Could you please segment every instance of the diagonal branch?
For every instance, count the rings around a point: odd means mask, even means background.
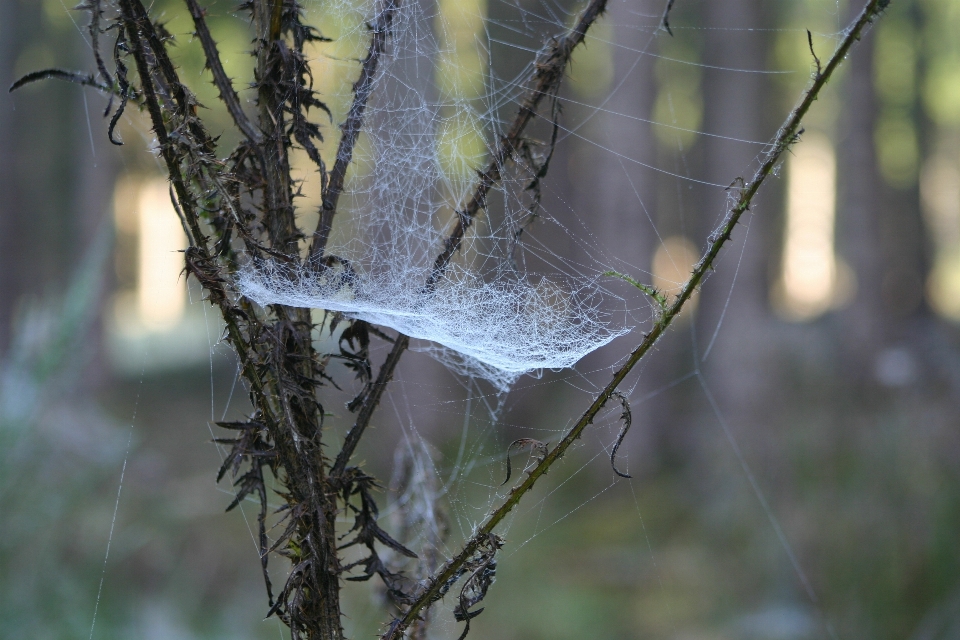
[[[205,11],[198,5],[197,0],[185,0],[187,6],[195,25],[196,34],[199,39],[205,55],[208,67],[212,74],[215,85],[219,91],[220,96],[238,129],[254,144],[260,144],[262,140],[262,134],[250,121],[242,108],[239,97],[223,67],[216,43],[213,39],[205,20]]]
[[[520,145],[525,128],[536,116],[538,108],[544,97],[556,94],[573,51],[584,39],[586,32],[605,10],[608,0],[592,0],[573,27],[561,37],[551,42],[547,49],[540,53],[534,63],[534,72],[528,84],[528,89],[515,119],[509,131],[500,141],[493,157],[484,172],[480,174],[480,181],[471,199],[464,208],[457,212],[457,223],[445,242],[443,251],[438,257],[425,287],[425,291],[431,291],[445,271],[454,254],[459,250],[464,234],[480,210],[484,208],[488,192],[501,178],[504,165]]]
[[[90,46],[93,53],[98,71],[105,85],[112,85],[116,82],[107,69],[100,51],[99,41],[99,37],[101,33],[100,22],[103,12],[101,7],[100,0],[88,0],[77,7],[78,9],[87,10],[90,14],[90,20],[88,24],[88,33],[91,38]]]
[[[381,367],[376,380],[365,397],[354,426],[350,430],[329,474],[336,481],[341,478],[352,454],[359,442],[372,416],[387,385],[390,381],[401,356],[409,344],[409,337],[401,334],[397,338],[391,351],[384,363]]]
[[[197,204],[188,189],[186,179],[181,170],[179,160],[170,141],[158,96],[154,87],[149,62],[141,40],[152,28],[145,10],[139,0],[120,0],[121,17],[126,31],[130,36],[131,53],[136,63],[145,104],[176,195],[176,203],[183,213],[191,232],[191,246],[186,253],[187,268],[209,292],[211,301],[220,307],[226,324],[229,338],[240,358],[244,372],[257,398],[264,401],[258,403],[268,419],[275,420],[269,411],[266,399],[268,394],[255,363],[247,348],[238,323],[238,317],[243,317],[243,312],[231,305],[223,288],[223,281],[219,269],[213,266],[206,238],[200,230]]]
[[[336,159],[322,198],[320,217],[314,236],[309,256],[311,260],[318,260],[323,254],[331,230],[339,199],[343,190],[347,169],[352,159],[354,148],[363,125],[363,119],[367,103],[373,88],[373,82],[380,58],[384,51],[395,13],[398,9],[400,0],[386,0],[386,5],[380,13],[371,28],[372,36],[367,55],[363,61],[360,76],[353,86],[354,98],[347,119],[341,126],[342,135],[338,146]]]
[[[556,93],[574,48],[582,42],[588,29],[604,11],[607,0],[592,0],[581,16],[576,25],[537,57],[524,99],[508,134],[501,139],[493,159],[485,172],[480,175],[480,181],[472,198],[466,209],[458,214],[458,223],[435,262],[434,268],[424,287],[424,291],[430,291],[444,271],[453,255],[458,249],[465,231],[484,204],[487,192],[500,180],[503,165],[519,146],[526,126],[532,121],[543,98]],[[409,344],[409,338],[403,336],[397,340],[387,360],[381,368],[376,385],[366,399],[354,426],[350,431],[331,473],[332,478],[341,475],[381,396],[384,388],[390,380],[402,354]],[[327,235],[318,236],[324,224],[322,216],[311,252],[311,257],[320,257],[325,246],[317,244],[320,237],[325,245]],[[336,164],[330,178],[333,185],[337,171]],[[331,223],[336,204],[334,199],[333,209],[329,209]],[[355,107],[360,95],[356,85]],[[323,215],[327,214],[325,198]],[[338,153],[338,166],[342,156]],[[329,222],[325,233],[329,234]],[[346,138],[346,129],[341,145]],[[342,175],[339,184],[342,190]]]
[[[162,113],[162,109],[153,84],[153,77],[141,37],[151,40],[150,35],[154,35],[153,41],[158,41],[145,10],[139,0],[121,0],[120,5],[122,18],[127,32],[130,36],[131,52],[135,60],[141,81],[141,88],[157,139],[161,154],[164,160],[180,206],[184,211],[192,236],[192,244],[206,252],[207,240],[200,229],[194,200],[187,187],[187,182],[181,170],[178,158],[174,152]],[[166,52],[153,49],[152,53],[157,60],[162,60]]]
[[[786,150],[799,139],[802,130],[801,121],[822,89],[846,56],[855,41],[859,40],[869,25],[889,4],[889,0],[870,0],[851,26],[821,73],[817,74],[799,103],[789,115],[776,136],[765,159],[749,183],[740,188],[737,202],[727,214],[719,229],[711,236],[709,249],[694,268],[690,277],[675,300],[663,313],[606,386],[559,443],[530,472],[523,482],[511,490],[503,504],[487,517],[461,551],[444,565],[439,572],[425,582],[425,588],[414,604],[409,607],[401,618],[394,620],[381,640],[398,640],[423,609],[439,598],[444,587],[476,552],[481,544],[533,486],[569,448],[592,422],[611,397],[615,395],[620,384],[663,334],[697,288],[713,264],[721,249],[729,240],[742,215],[748,210],[754,197],[765,180],[772,172]]]

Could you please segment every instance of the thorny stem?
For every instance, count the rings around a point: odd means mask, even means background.
[[[177,205],[182,209],[189,228],[191,248],[188,252],[188,262],[192,252],[201,262],[210,260],[206,239],[199,228],[196,207],[176,158],[171,149],[159,102],[152,83],[146,59],[138,37],[131,38],[133,56],[138,66],[148,112],[177,197]],[[222,308],[227,327],[228,335],[237,350],[243,368],[258,397],[266,398],[264,385],[245,348],[245,342],[235,321],[236,310],[228,302],[222,288],[205,281],[205,286],[211,294],[211,300]],[[144,28],[153,28],[143,24],[135,9],[135,4],[140,0],[121,0],[122,15],[127,29],[133,35]]]
[[[399,8],[400,0],[386,0],[386,5],[382,8],[373,25],[369,48],[361,66],[360,76],[353,85],[353,102],[346,120],[340,127],[342,133],[337,150],[337,157],[321,198],[320,216],[310,249],[309,261],[319,262],[327,245],[340,197],[360,131],[363,127],[363,116],[373,89],[373,82],[381,56],[385,50],[394,15]],[[376,380],[364,399],[355,423],[348,433],[330,471],[330,477],[334,483],[342,481],[343,473],[363,435],[404,352],[410,344],[410,338],[402,334],[397,336],[389,355],[381,367]]]
[[[246,302],[232,303],[224,290],[222,269],[200,228],[200,214],[207,209],[192,192],[194,188],[206,193],[203,183],[209,180],[221,197],[221,206],[242,223],[237,206],[223,184],[223,165],[213,158],[213,142],[195,115],[195,101],[182,85],[141,0],[120,0],[122,19],[141,80],[144,99],[181,210],[189,228],[192,246],[186,252],[187,268],[207,290],[212,303],[219,305],[227,327],[227,337],[236,349],[252,391],[251,400],[269,429],[279,466],[283,470],[290,525],[282,540],[290,540],[287,551],[295,566],[271,612],[278,612],[295,638],[342,640],[339,598],[340,566],[337,559],[335,494],[329,490],[320,440],[320,411],[315,399],[314,356],[310,339],[310,311],[274,306],[275,323],[268,326]],[[264,215],[274,247],[286,248],[296,241],[296,228],[289,202],[289,177],[280,98],[276,96],[278,85],[260,73],[261,128],[265,133],[259,153],[276,161],[260,163],[267,177],[264,189]],[[255,488],[266,508],[260,463],[250,462],[254,466],[238,489],[237,500]],[[276,63],[279,44],[261,39],[258,49],[258,69],[263,72]],[[261,555],[267,554],[263,517],[259,518]],[[264,574],[269,595],[270,582],[264,566]],[[263,25],[264,11],[255,12]],[[240,329],[245,323],[249,336]],[[223,91],[226,102],[231,92]]]
[[[371,28],[371,39],[366,58],[362,61],[361,74],[353,86],[354,98],[347,119],[341,126],[342,135],[338,146],[336,159],[327,184],[322,195],[320,217],[313,239],[310,251],[310,259],[316,261],[322,257],[332,228],[332,223],[344,185],[347,172],[359,134],[362,128],[365,109],[373,88],[373,83],[380,59],[386,47],[386,41],[390,31],[394,15],[398,9],[400,0],[385,0],[386,4],[379,13],[375,22]]]
[[[226,325],[228,339],[236,350],[244,374],[251,385],[252,396],[266,419],[272,422],[276,421],[270,409],[264,384],[249,352],[237,321],[238,311],[229,301],[218,281],[216,273],[206,273],[210,260],[206,239],[199,229],[196,207],[170,143],[163,118],[160,103],[156,94],[146,55],[139,33],[153,29],[142,6],[137,6],[140,0],[121,0],[121,16],[126,29],[131,36],[131,52],[138,67],[144,98],[173,187],[176,192],[178,209],[184,212],[184,221],[188,226],[191,246],[187,251],[187,267],[201,282],[210,294],[210,301],[219,306]],[[261,517],[260,526],[260,554],[265,557],[267,550],[264,525]],[[264,571],[269,593],[269,579]]]
[[[398,640],[423,609],[439,598],[443,587],[479,549],[481,545],[520,500],[569,448],[592,422],[626,377],[663,334],[682,309],[710,269],[723,246],[730,240],[733,231],[742,216],[748,209],[759,188],[775,167],[786,150],[797,141],[802,132],[801,120],[847,54],[855,41],[859,40],[867,27],[889,4],[889,0],[870,0],[850,27],[825,67],[815,76],[811,85],[782,125],[765,158],[749,183],[741,188],[736,204],[727,214],[719,229],[711,236],[709,248],[694,268],[690,277],[674,301],[663,313],[606,386],[559,443],[528,474],[524,481],[512,489],[503,504],[482,523],[460,552],[446,563],[441,570],[427,581],[426,587],[402,617],[390,624],[386,633],[381,636],[382,640]]]
[[[279,25],[283,0],[255,0],[256,27],[258,36],[256,81],[258,86],[259,124],[264,137],[261,147],[264,159],[262,168],[266,184],[264,189],[266,217],[269,222],[268,229],[274,249],[295,256],[297,231],[291,197],[289,178],[289,161],[283,141],[281,101],[276,94],[274,85],[269,81],[275,59],[279,26],[274,30],[275,21]]]
[[[204,10],[200,8],[196,0],[185,0],[195,26],[197,36],[202,46],[208,66],[212,74],[214,83],[220,92],[220,96],[238,129],[254,144],[260,144],[262,140],[262,135],[249,120],[242,108],[239,97],[223,67],[216,44],[211,35],[204,17]]]
[[[401,334],[397,338],[392,349],[384,363],[381,367],[376,380],[369,391],[362,404],[355,424],[348,433],[344,443],[331,469],[330,475],[335,481],[342,476],[352,454],[359,442],[377,406],[402,354],[409,345],[409,337]]]
[[[153,31],[152,26],[139,10],[143,9],[142,5],[138,7],[139,0],[120,0],[121,13],[131,40],[133,56],[137,65],[145,100],[157,140],[180,205],[185,212],[192,238],[190,238],[192,246],[200,248],[205,254],[207,240],[200,229],[193,199],[187,188],[180,166],[170,143],[163,118],[160,104],[153,85],[152,77],[139,34],[142,30],[148,34]]]

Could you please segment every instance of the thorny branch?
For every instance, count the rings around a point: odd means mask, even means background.
[[[311,106],[327,110],[312,91],[302,45],[323,38],[300,22],[300,9],[294,0],[273,0],[265,14],[263,0],[242,5],[260,25],[268,15],[270,36],[257,40],[260,122],[255,127],[246,116],[223,68],[199,6],[194,0],[186,0],[221,97],[246,139],[225,162],[216,158],[216,140],[208,134],[197,114],[197,99],[181,81],[167,51],[173,36],[152,22],[141,0],[117,0],[118,12],[107,29],[101,29],[101,0],[90,0],[80,7],[91,13],[89,28],[95,42],[101,33],[112,31],[117,35],[112,52],[117,74],[110,76],[97,49],[94,55],[103,83],[94,76],[50,69],[25,76],[14,88],[38,79],[57,78],[80,82],[122,97],[111,119],[108,134],[114,144],[113,131],[127,100],[135,97],[147,111],[171,185],[171,199],[191,243],[185,254],[186,271],[197,278],[211,303],[219,307],[225,323],[225,337],[236,350],[255,410],[246,422],[219,425],[239,432],[238,437],[219,440],[233,447],[219,475],[233,471],[237,493],[228,511],[250,494],[260,498],[259,547],[270,607],[291,629],[292,638],[341,640],[340,575],[336,537],[336,491],[328,486],[320,434],[323,410],[316,398],[316,388],[328,380],[323,362],[312,349],[310,311],[279,306],[259,311],[244,299],[235,300],[227,285],[232,262],[231,236],[235,230],[253,259],[264,253],[283,259],[298,236],[292,213],[287,153],[294,140],[309,150],[321,132],[305,118]],[[267,500],[264,466],[282,487],[284,532],[269,549],[266,532]],[[269,553],[276,550],[290,558],[293,568],[275,602],[266,565]],[[357,534],[388,545],[390,537],[366,521]],[[341,486],[346,495],[366,490],[363,477]],[[133,57],[140,88],[127,78],[126,61]]]
[[[372,33],[367,55],[362,64],[360,76],[353,86],[354,97],[347,119],[341,126],[342,136],[338,146],[336,159],[328,182],[323,191],[320,217],[310,250],[310,258],[316,262],[322,257],[331,230],[339,199],[343,190],[347,169],[352,159],[354,148],[363,125],[364,112],[373,88],[373,83],[380,58],[385,50],[394,15],[398,9],[400,0],[385,0],[386,4],[380,11],[374,24],[371,28]]]
[[[347,435],[330,473],[335,482],[342,475],[372,416],[387,385],[391,380],[393,373],[402,354],[409,345],[409,338],[401,334],[395,341],[392,349],[384,363],[381,367],[376,380],[365,397],[360,409],[356,422]]]
[[[265,564],[268,553],[276,548],[290,559],[294,567],[271,609],[290,627],[293,638],[342,639],[339,602],[339,574],[335,536],[336,499],[324,485],[324,461],[318,435],[322,410],[315,398],[315,388],[327,378],[311,347],[309,312],[275,306],[272,324],[244,300],[233,302],[226,288],[226,276],[216,256],[229,251],[229,229],[236,227],[253,256],[262,251],[278,255],[250,234],[255,217],[240,205],[239,181],[243,183],[260,204],[263,224],[275,244],[286,249],[292,232],[284,203],[289,201],[289,187],[266,157],[284,164],[291,137],[319,135],[312,128],[297,128],[297,118],[292,115],[293,131],[282,126],[284,113],[320,105],[305,84],[302,73],[302,43],[317,37],[299,23],[299,9],[292,1],[281,2],[281,33],[292,33],[293,50],[282,43],[260,41],[258,57],[264,68],[275,68],[277,73],[261,84],[260,96],[272,137],[249,136],[226,164],[214,158],[214,143],[196,116],[196,101],[179,80],[161,39],[139,0],[120,0],[121,18],[118,43],[125,33],[129,44],[116,48],[134,57],[144,99],[175,193],[175,204],[188,226],[191,246],[186,253],[187,272],[195,275],[225,319],[227,340],[236,348],[256,411],[249,424],[264,424],[263,429],[250,428],[232,442],[231,468],[236,472],[241,461],[247,461],[251,468],[237,480],[237,501],[252,492],[260,498],[261,561]],[[267,497],[262,469],[265,463],[284,486],[286,530],[269,550],[264,529]],[[208,37],[202,36],[225,103],[234,97]],[[214,255],[200,225],[204,217],[219,237]],[[194,3],[194,17],[199,33],[204,34],[202,15]],[[234,114],[238,127],[243,126],[242,109]],[[258,16],[257,4],[244,6]],[[268,574],[264,571],[269,596],[271,591]]]
[[[185,0],[195,26],[197,36],[203,49],[207,65],[211,72],[214,83],[219,90],[220,96],[238,129],[244,134],[251,143],[259,145],[262,141],[262,135],[252,124],[243,110],[239,97],[233,87],[232,83],[224,70],[216,44],[211,35],[204,16],[204,12],[195,0]]]
[[[709,248],[694,268],[690,277],[672,303],[657,320],[641,342],[560,442],[528,474],[522,483],[511,489],[505,501],[479,526],[460,552],[452,558],[428,581],[416,601],[401,616],[390,623],[380,640],[398,640],[423,609],[441,597],[444,586],[458,573],[520,500],[582,434],[617,390],[621,383],[663,334],[682,309],[713,265],[720,251],[729,240],[742,215],[748,210],[754,197],[765,180],[773,171],[785,151],[798,140],[802,130],[802,119],[852,47],[874,20],[889,5],[889,0],[870,0],[850,27],[821,73],[817,76],[783,124],[751,181],[740,188],[736,203],[728,212],[720,226],[711,236]]]

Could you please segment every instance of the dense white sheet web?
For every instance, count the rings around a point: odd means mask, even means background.
[[[341,270],[335,270],[336,275],[301,269],[291,273],[273,264],[243,271],[239,284],[244,295],[262,304],[281,303],[295,306],[323,308],[394,329],[411,337],[434,342],[461,356],[461,367],[503,385],[510,377],[538,369],[570,367],[585,355],[621,334],[598,320],[599,313],[591,300],[591,284],[579,284],[576,290],[565,289],[543,278],[536,284],[506,275],[491,282],[484,282],[474,273],[460,267],[451,268],[433,291],[423,291],[419,270],[395,263],[396,271],[345,278]],[[444,357],[453,355],[433,349],[424,350]]]
[[[379,68],[364,127],[366,139],[355,150],[355,167],[334,222],[336,230],[325,251],[334,266],[297,266],[261,261],[247,263],[235,281],[240,293],[262,305],[277,304],[323,309],[390,328],[430,344],[422,348],[459,372],[486,378],[503,392],[523,372],[570,367],[584,356],[627,331],[625,326],[612,323],[596,266],[593,277],[567,273],[531,273],[516,255],[524,250],[516,240],[533,214],[532,195],[523,193],[533,177],[537,160],[513,163],[503,169],[502,203],[488,206],[468,231],[459,254],[433,286],[425,288],[458,212],[473,195],[478,171],[487,161],[482,147],[499,138],[501,102],[512,106],[523,87],[516,81],[496,83],[488,79],[484,94],[471,98],[443,84],[450,52],[443,47],[445,25],[414,2],[404,2],[395,18],[389,49]],[[430,23],[440,23],[441,36],[435,37]],[[514,109],[503,109],[503,117],[512,118]],[[470,156],[469,145],[480,147]]]

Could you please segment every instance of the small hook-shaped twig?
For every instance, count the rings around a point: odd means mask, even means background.
[[[611,466],[614,472],[619,476],[625,478],[630,478],[633,476],[621,472],[617,469],[615,461],[617,452],[623,441],[632,423],[632,414],[627,397],[619,391],[613,391],[612,396],[616,396],[621,401],[622,411],[620,418],[623,422],[623,426],[614,445],[610,456]]]
[[[604,276],[619,278],[632,285],[641,291],[655,301],[658,307],[658,311],[661,315],[666,312],[668,305],[668,301],[666,295],[655,287],[644,284],[627,275],[611,270],[603,273]]]
[[[547,445],[537,440],[528,438],[521,438],[512,442],[507,448],[506,461],[506,465],[507,469],[506,478],[500,486],[505,485],[509,480],[511,476],[511,465],[510,454],[512,449],[516,448],[521,449],[529,446],[531,449],[531,453],[535,450],[540,454],[537,459],[538,464],[543,461],[547,454]]]
[[[669,22],[670,13],[676,0],[668,0],[660,24],[661,28],[665,29],[672,38],[673,34],[670,27]]]
[[[816,64],[817,69],[816,78],[819,79],[822,74],[822,69],[821,62],[819,58],[815,52],[813,43],[812,38],[812,34],[810,30],[807,30],[808,42],[809,48],[812,55]]]

